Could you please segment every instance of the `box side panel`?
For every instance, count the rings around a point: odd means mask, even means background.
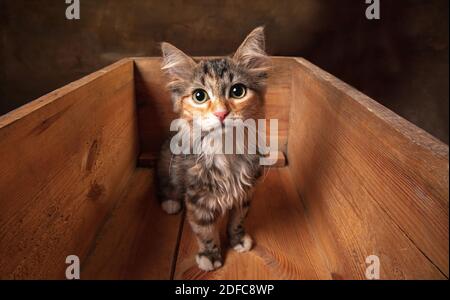
[[[154,156],[158,153],[162,143],[168,135],[171,121],[177,118],[177,114],[173,112],[172,104],[170,95],[166,87],[166,80],[161,71],[161,60],[158,58],[135,58],[135,84],[139,132],[140,150],[141,154]]]
[[[306,214],[328,261],[329,270],[338,278],[365,278],[366,258],[374,254],[380,258],[381,278],[448,278],[448,147],[372,100],[330,75],[302,59],[298,59],[298,64],[293,77],[293,99],[291,107],[290,127],[297,129],[290,131],[288,149],[289,168],[306,207]]]
[[[60,89],[0,118],[0,278],[64,278],[67,255],[77,255],[83,262],[98,230],[135,167],[138,146],[134,96],[133,61],[123,60]]]

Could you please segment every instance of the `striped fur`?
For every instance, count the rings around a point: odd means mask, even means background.
[[[184,204],[187,210],[187,217],[198,240],[199,250],[196,260],[202,270],[210,271],[222,266],[222,258],[219,241],[217,223],[219,218],[229,211],[228,231],[230,245],[239,252],[251,250],[252,239],[245,233],[243,224],[250,205],[252,187],[261,173],[258,155],[242,154],[205,154],[172,155],[169,140],[163,145],[157,167],[158,175],[158,189],[163,209],[170,213],[177,213]],[[164,59],[162,68],[167,74],[170,80],[168,87],[172,94],[174,110],[179,113],[180,118],[188,121],[183,129],[188,132],[196,120],[194,116],[201,117],[203,130],[210,130],[223,125],[213,113],[219,110],[226,110],[230,112],[227,118],[234,119],[259,119],[264,117],[263,106],[263,97],[269,64],[269,60],[264,51],[264,37],[262,28],[256,28],[245,40],[233,56],[215,59],[196,61],[168,43],[163,43],[162,48]],[[241,100],[229,97],[230,88],[237,83],[245,85],[247,89],[246,95]],[[199,88],[204,89],[211,99],[200,105],[192,99],[192,92]],[[201,139],[209,139],[209,135],[202,135]]]

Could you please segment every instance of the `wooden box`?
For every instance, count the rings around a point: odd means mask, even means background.
[[[225,263],[221,269],[208,273],[198,270],[194,261],[196,243],[183,215],[169,216],[162,213],[154,194],[152,162],[174,116],[158,58],[135,58],[125,59],[42,97],[0,118],[0,279],[65,279],[66,256],[77,255],[81,260],[81,279],[365,279],[374,254],[379,258],[381,279],[446,279],[449,273],[449,216],[448,147],[371,99],[302,58],[273,58],[274,68],[266,97],[267,118],[278,118],[280,147],[286,159],[285,166],[267,169],[257,188],[247,224],[256,244],[251,252],[239,255],[224,247]]]

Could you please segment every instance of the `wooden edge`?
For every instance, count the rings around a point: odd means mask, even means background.
[[[295,61],[310,71],[320,80],[331,86],[350,97],[357,102],[368,111],[401,135],[407,138],[410,142],[415,144],[430,151],[434,154],[444,158],[448,160],[449,156],[449,146],[440,141],[427,132],[400,116],[366,95],[347,84],[303,58],[297,57]]]
[[[140,57],[131,57],[125,58],[133,61],[146,60],[160,60],[161,58],[161,56],[144,56]],[[229,55],[224,55],[222,56],[193,56],[194,59],[213,59],[218,58],[229,57]],[[281,56],[270,56],[271,59],[282,59],[296,61],[294,60],[298,59],[297,57]]]
[[[133,62],[133,59],[128,58],[124,58],[95,72],[89,74],[60,88],[55,90],[9,112],[4,115],[0,116],[0,129],[8,126],[27,115],[31,114],[36,111],[49,104],[62,98],[66,95],[74,91],[88,83],[93,81],[101,77],[105,74],[125,64]]]
[[[138,158],[137,167],[146,168],[154,168],[155,166],[158,155],[157,153],[141,153]],[[281,168],[286,166],[287,164],[286,155],[282,151],[278,151],[277,154],[277,159],[274,165],[266,166],[268,168]]]
[[[145,153],[141,153],[138,158],[137,165],[138,168],[153,168],[155,167],[158,155],[156,153],[144,152]]]

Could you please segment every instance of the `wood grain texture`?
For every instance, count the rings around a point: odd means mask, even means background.
[[[169,279],[173,274],[175,279],[365,279],[366,256],[375,254],[381,258],[381,279],[448,279],[448,222],[449,218],[448,183],[448,147],[367,97],[303,59],[273,58],[274,67],[266,98],[267,118],[278,118],[280,147],[278,168],[266,168],[265,174],[256,188],[246,227],[257,243],[250,253],[240,254],[228,249],[222,233],[226,264],[217,271],[206,273],[197,268],[194,259],[197,246],[189,226],[182,217],[164,215],[154,196],[152,170],[135,168],[139,156],[141,164],[151,167],[174,116],[157,57],[123,60],[41,98],[0,118],[0,279],[58,279],[64,276],[66,256],[75,254],[81,258],[83,279]]]
[[[175,279],[277,279],[331,279],[331,275],[325,267],[325,261],[321,255],[321,251],[316,245],[307,226],[303,208],[292,181],[287,168],[270,169],[256,187],[249,215],[246,222],[248,232],[253,238],[256,244],[251,252],[243,253],[238,253],[228,248],[224,233],[222,236],[223,252],[225,256],[225,262],[223,267],[213,272],[204,272],[197,268],[194,257],[197,250],[197,244],[189,224],[185,222],[179,248],[175,274]],[[225,229],[225,223],[220,228]]]
[[[374,253],[381,258],[382,278],[415,278],[444,278],[448,276],[448,147],[367,97],[304,60],[298,59],[298,68],[293,77],[293,98],[291,108],[288,153],[289,168],[298,191],[305,203],[308,220],[326,255],[330,271],[338,277],[347,278],[363,278],[365,257]]]
[[[146,153],[151,156],[155,156],[159,151],[162,143],[168,135],[171,121],[178,117],[173,111],[170,95],[166,88],[166,80],[161,71],[161,58],[134,58],[135,68],[135,84],[139,132],[140,148],[141,153]]]
[[[170,279],[174,261],[180,223],[182,219],[181,215],[167,215],[160,207],[154,191],[154,175],[152,170],[146,169],[137,169],[132,176],[129,184],[118,201],[116,206],[97,237],[95,245],[82,267],[81,275],[82,279]]]
[[[108,67],[34,101],[0,118],[0,278],[42,278],[52,279],[64,278],[65,260],[68,255],[77,254],[81,260],[85,257],[98,229],[134,170],[137,153],[137,132],[134,97],[133,62],[127,59]]]
[[[167,80],[160,70],[161,66],[161,62],[160,58],[134,58],[135,66],[135,74],[136,96],[138,111],[139,132],[141,152],[151,156],[153,152],[157,154],[163,141],[168,136],[170,124],[177,116],[172,110],[172,103],[166,87]],[[279,150],[284,152],[286,149],[288,132],[289,114],[289,110],[291,95],[291,74],[292,58],[273,57],[272,62],[272,70],[268,82],[268,86],[265,97],[266,119],[278,119]]]

